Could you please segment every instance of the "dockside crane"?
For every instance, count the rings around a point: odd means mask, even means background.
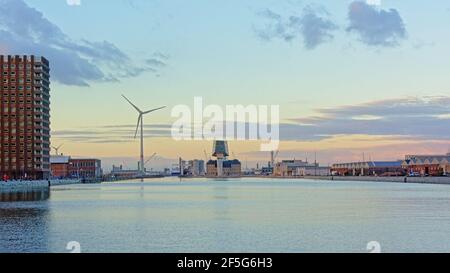
[[[269,166],[273,168],[275,164],[275,161],[279,154],[279,150],[275,151],[271,151],[271,156],[270,165],[272,166]]]
[[[209,159],[206,151],[207,150],[204,150],[205,162],[208,162],[210,158]]]
[[[150,161],[155,158],[157,154],[155,153],[153,153],[151,157],[150,155],[150,158],[149,158],[145,161],[144,166]]]

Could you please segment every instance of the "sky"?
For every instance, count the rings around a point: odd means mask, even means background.
[[[170,135],[170,127],[174,120],[169,110],[179,104],[193,105],[194,97],[201,96],[206,104],[280,105],[280,158],[311,158],[315,152],[322,165],[338,162],[362,160],[363,155],[374,160],[391,160],[403,158],[405,154],[428,153],[447,153],[450,146],[450,82],[448,78],[450,63],[448,56],[450,45],[450,5],[449,1],[391,0],[350,1],[240,0],[221,1],[211,0],[0,0],[0,54],[33,54],[48,57],[51,67],[51,115],[52,141],[54,145],[65,144],[60,150],[68,155],[101,158],[106,169],[112,164],[135,165],[139,151],[139,141],[133,138],[137,114],[120,95],[125,95],[145,110],[165,105],[169,107],[145,117],[145,151],[148,156],[156,152],[161,160],[153,166],[163,166],[179,156],[186,158],[204,158],[204,149],[209,153],[213,144],[208,141],[174,141]],[[260,152],[258,142],[230,142],[230,148],[238,158],[251,164],[269,161],[268,153]]]

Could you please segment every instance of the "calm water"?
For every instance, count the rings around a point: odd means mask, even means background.
[[[143,183],[134,181],[112,184],[90,185],[76,185],[53,188],[49,193],[43,192],[19,196],[1,195],[0,210],[0,252],[68,252],[65,247],[69,241],[79,241],[83,252],[367,252],[366,246],[369,241],[379,241],[383,252],[450,252],[450,186],[355,182],[324,182],[301,180],[241,179],[223,181],[199,180],[186,180],[181,183],[176,179],[150,180]]]

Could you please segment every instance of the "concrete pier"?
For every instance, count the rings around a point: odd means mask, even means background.
[[[306,177],[300,177],[305,179],[322,180],[345,181],[371,182],[384,182],[403,183],[407,183],[430,184],[443,184],[450,185],[450,177],[385,177],[363,176],[308,176]]]
[[[6,182],[0,181],[0,192],[23,192],[36,190],[40,190],[44,189],[49,188],[49,183],[51,187],[52,186],[78,184],[82,183],[80,179],[67,179],[63,180],[50,180],[28,181],[10,181]]]

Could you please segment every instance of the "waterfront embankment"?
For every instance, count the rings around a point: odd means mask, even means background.
[[[0,192],[24,192],[29,191],[46,189],[50,186],[58,186],[76,184],[80,184],[82,181],[79,179],[65,179],[63,180],[49,180],[27,181],[16,181],[0,182]]]
[[[363,176],[308,176],[300,178],[306,179],[321,180],[344,181],[370,182],[383,182],[404,183],[408,183],[431,184],[443,184],[450,185],[450,177],[385,177]]]

